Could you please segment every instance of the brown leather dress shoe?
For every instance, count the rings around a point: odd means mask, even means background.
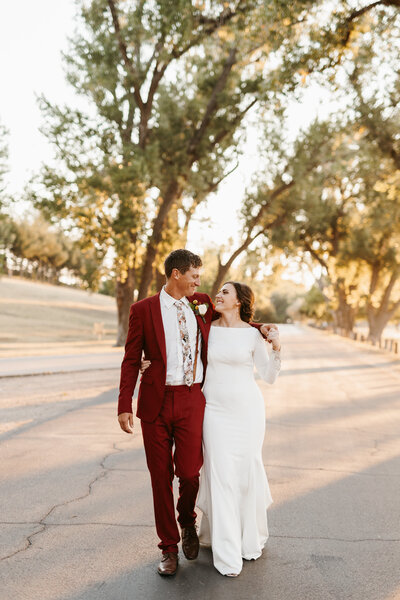
[[[158,572],[160,575],[167,576],[175,575],[178,565],[178,557],[177,553],[168,552],[170,553],[163,554],[162,559],[158,566]]]
[[[185,556],[188,560],[193,560],[197,558],[199,550],[199,540],[195,526],[188,527],[182,528],[182,549]]]

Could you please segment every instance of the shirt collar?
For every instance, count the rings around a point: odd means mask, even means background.
[[[171,308],[174,304],[176,301],[176,299],[169,295],[165,290],[165,286],[162,287],[160,294],[160,299],[163,303],[166,308]],[[189,302],[186,296],[183,296],[180,300],[187,306],[189,306]]]

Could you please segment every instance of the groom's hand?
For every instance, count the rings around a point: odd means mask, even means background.
[[[118,419],[121,429],[127,433],[132,434],[133,432],[133,413],[129,413],[125,412],[118,415]]]
[[[264,324],[260,329],[260,331],[265,338],[267,342],[271,343],[273,350],[278,351],[280,350],[280,345],[279,332],[278,327],[274,324]]]
[[[278,329],[277,325],[273,324],[263,324],[260,329],[260,331],[265,338],[267,338],[270,332],[270,331],[274,329],[278,331]]]

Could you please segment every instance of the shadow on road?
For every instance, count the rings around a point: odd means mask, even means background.
[[[238,600],[243,598],[317,600],[384,600],[391,598],[400,585],[400,575],[397,568],[400,561],[400,521],[397,517],[400,486],[400,460],[399,455],[353,474],[341,474],[334,482],[326,483],[324,470],[315,469],[311,483],[314,489],[296,494],[289,500],[279,500],[279,488],[283,480],[296,485],[296,478],[304,478],[301,469],[294,476],[281,468],[269,467],[268,471],[273,495],[278,501],[269,512],[271,536],[263,555],[258,561],[246,562],[241,575],[236,581],[223,577],[213,568],[211,551],[202,548],[198,561],[188,562],[181,556],[180,568],[176,577],[165,580],[155,573],[159,555],[154,527],[149,476],[146,469],[143,448],[126,448],[122,452],[110,453],[104,464],[107,472],[93,486],[90,494],[76,502],[67,501],[45,520],[47,530],[32,538],[32,547],[14,558],[13,579],[17,574],[21,588],[30,590],[30,598],[50,598],[54,600],[155,600],[161,598],[200,600]],[[89,453],[93,438],[86,437],[81,458],[52,473],[43,470],[39,477],[44,480],[73,477],[76,469],[86,474],[95,463],[85,458],[85,442]],[[44,583],[54,580],[57,588],[71,589],[76,592],[38,594]],[[294,455],[296,449],[288,437],[286,453]],[[111,419],[113,415],[111,405],[106,414]],[[319,442],[323,445],[323,433],[321,429]],[[18,491],[10,488],[10,498]],[[99,407],[104,400],[99,396]]]
[[[63,400],[57,399],[52,402],[48,402],[44,405],[39,403],[27,406],[19,406],[12,408],[9,407],[0,409],[0,422],[7,422],[12,415],[12,421],[22,422],[26,419],[27,411],[34,413],[36,408],[41,416],[35,418],[35,416],[27,423],[9,431],[0,434],[0,442],[10,439],[23,434],[35,427],[58,418],[61,416],[70,412],[77,411],[83,408],[97,405],[101,405],[110,401],[110,394],[117,398],[118,392],[118,388],[112,388],[98,396],[87,399],[83,399]],[[47,414],[43,416],[43,407]]]

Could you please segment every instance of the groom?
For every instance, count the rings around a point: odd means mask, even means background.
[[[124,358],[122,362],[118,408],[118,419],[123,432],[132,433],[133,425],[132,398],[141,365],[142,355],[152,363],[142,376],[136,414],[140,418],[147,464],[150,472],[152,486],[156,528],[160,540],[159,547],[162,551],[162,557],[157,570],[160,575],[175,575],[178,564],[178,544],[180,537],[175,517],[172,481],[175,473],[179,480],[179,498],[177,503],[178,521],[181,528],[183,553],[188,560],[196,559],[199,549],[199,542],[195,525],[195,503],[199,485],[199,472],[202,465],[202,428],[205,405],[205,399],[201,389],[207,364],[207,346],[210,327],[216,311],[208,294],[195,293],[200,283],[200,268],[202,264],[200,257],[185,249],[172,251],[165,261],[166,284],[160,293],[133,304],[131,308]]]
[[[201,388],[207,361],[207,343],[213,312],[213,305],[208,295],[195,293],[200,283],[200,268],[202,264],[200,257],[183,248],[172,252],[165,261],[166,284],[159,294],[133,304],[130,313],[129,328],[121,370],[118,418],[121,428],[128,433],[132,433],[133,422],[132,407],[132,397],[138,376],[143,351],[146,360],[151,360],[151,365],[143,375],[140,387],[136,415],[140,417],[147,463],[151,477],[156,527],[163,556],[157,570],[162,575],[173,575],[177,570],[179,533],[175,517],[172,483],[175,474],[179,478],[178,521],[182,531],[182,549],[186,559],[193,560],[198,556],[199,543],[195,526],[196,514],[194,508],[199,485],[199,472],[202,465],[202,429],[205,401]],[[173,443],[176,447],[172,456]]]

